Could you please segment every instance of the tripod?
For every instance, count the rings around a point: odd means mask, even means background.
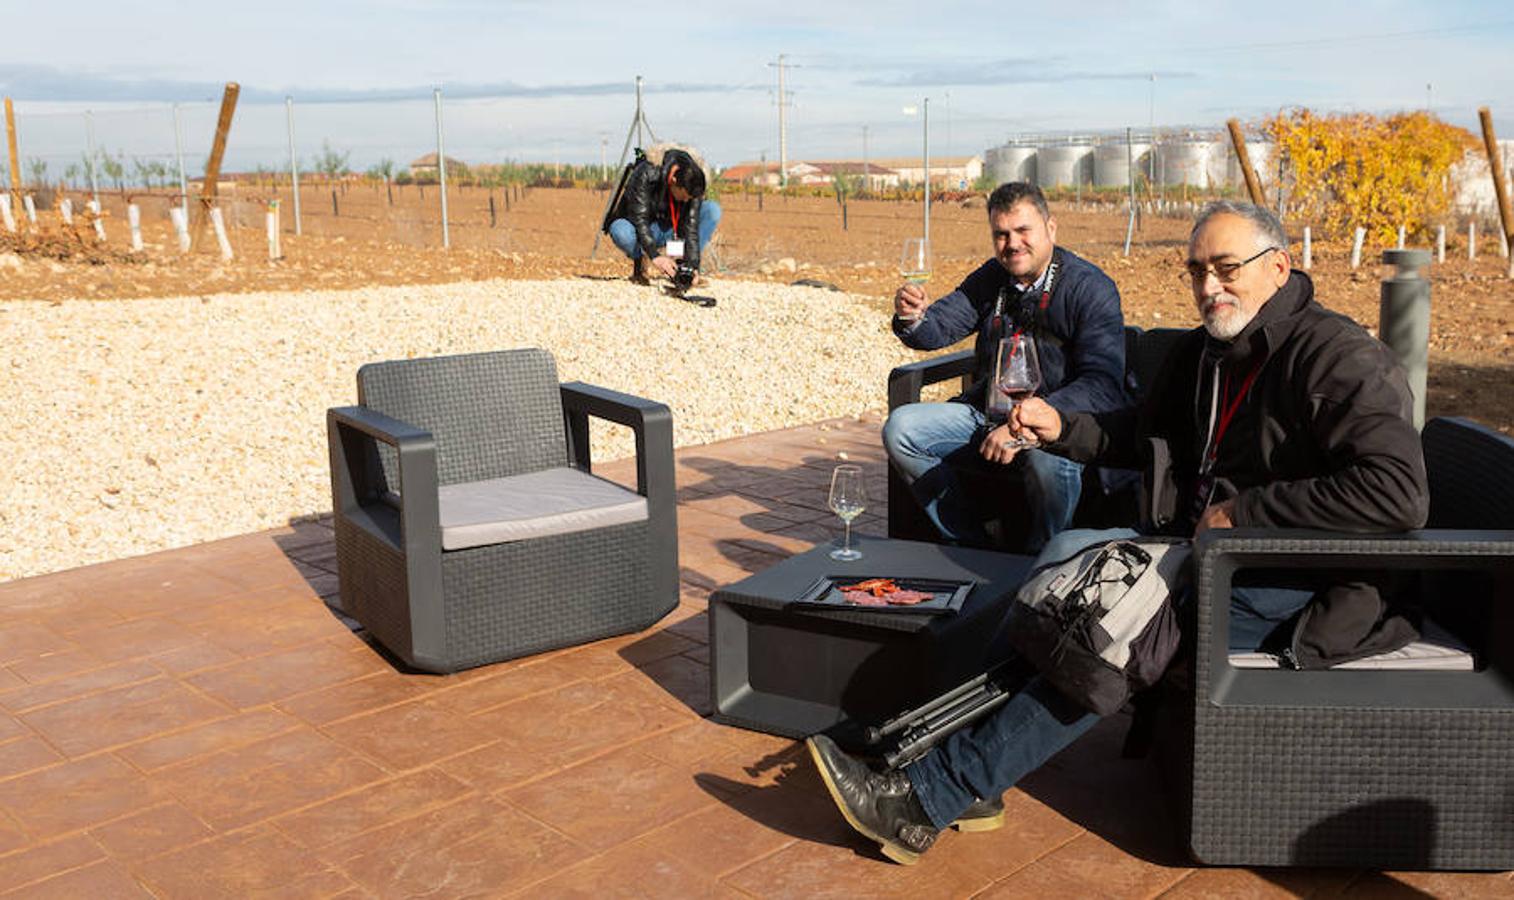
[[[644,114],[642,99],[642,76],[637,75],[635,81],[636,107],[632,122],[628,130],[624,145],[617,164],[617,170],[623,171],[626,160],[632,146],[633,134],[638,147],[644,146],[642,133],[643,128],[654,142],[658,140]],[[614,190],[611,194],[601,219],[602,224],[614,205],[620,197],[620,190]],[[596,231],[590,259],[595,257],[603,232],[603,228]]]

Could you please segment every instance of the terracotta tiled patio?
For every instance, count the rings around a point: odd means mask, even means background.
[[[868,467],[875,506],[861,521],[861,531],[882,534],[884,489],[877,417],[812,425],[678,452],[683,603],[649,632],[444,677],[401,673],[322,602],[337,593],[330,528],[318,522],[0,585],[0,894],[43,897],[450,896],[1196,896],[1514,896],[1511,875],[1219,870],[1187,866],[1152,765],[1118,758],[1125,719],[1107,721],[1006,797],[1010,824],[987,835],[947,833],[920,865],[908,869],[885,861],[843,824],[799,744],[709,723],[706,597],[710,591],[835,534],[840,524],[825,510],[825,484],[839,452]],[[624,481],[631,467],[619,463],[600,470]]]

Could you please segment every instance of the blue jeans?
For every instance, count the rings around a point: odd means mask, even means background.
[[[990,541],[980,522],[972,514],[972,498],[965,495],[956,468],[993,466],[979,457],[978,448],[987,421],[981,411],[963,402],[907,404],[893,411],[883,426],[883,442],[887,455],[934,526],[948,540],[985,544]],[[1032,449],[1022,450],[1004,472],[1024,480],[1031,524],[1028,548],[1033,553],[1070,524],[1081,493],[1082,465],[1044,451]]]
[[[1046,680],[1036,675],[998,710],[971,726],[953,733],[931,753],[905,769],[925,811],[936,828],[946,828],[977,798],[994,799],[1093,727],[1100,717],[1064,697]],[[1287,621],[1308,603],[1314,593],[1301,589],[1244,587],[1233,590],[1229,648],[1235,652],[1256,650],[1267,635]],[[1131,529],[1081,529],[1063,532],[1049,541],[1032,566],[1065,559],[1092,544],[1139,536]]]
[[[643,254],[636,236],[635,226],[630,220],[622,218],[611,222],[609,229],[609,237],[622,253],[633,260],[640,258]],[[699,231],[698,237],[700,251],[707,245],[720,220],[722,212],[719,204],[715,200],[706,199],[701,201]],[[648,226],[655,243],[660,247],[674,236],[671,228],[665,227],[654,221]]]

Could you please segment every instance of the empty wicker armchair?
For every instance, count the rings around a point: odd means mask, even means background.
[[[1214,531],[1197,545],[1198,619],[1190,790],[1192,851],[1202,862],[1226,865],[1331,865],[1376,868],[1514,869],[1514,589],[1514,440],[1463,419],[1433,419],[1423,429],[1431,505],[1428,528],[1404,535],[1367,536],[1301,531]],[[1443,648],[1428,647],[1430,659],[1406,660],[1407,650],[1324,671],[1246,668],[1226,651],[1230,586],[1237,571],[1284,569],[1395,570],[1416,579],[1420,606],[1469,652],[1462,665]],[[1425,644],[1434,644],[1434,628],[1424,628]]]
[[[665,405],[579,383],[558,384],[553,358],[541,349],[527,349],[368,364],[357,372],[359,405],[327,411],[342,607],[380,643],[416,669],[447,672],[646,628],[678,603],[677,537],[670,412]],[[591,415],[630,427],[637,442],[637,492],[590,474],[588,419]]]

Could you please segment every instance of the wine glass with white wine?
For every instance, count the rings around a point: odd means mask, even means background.
[[[931,276],[932,261],[929,241],[922,238],[910,238],[903,241],[899,269],[900,274],[907,282],[919,285],[925,284]]]
[[[861,466],[850,464],[843,464],[835,467],[832,475],[829,497],[829,506],[846,524],[844,547],[830,551],[830,558],[842,561],[854,561],[862,558],[863,554],[850,546],[850,530],[852,521],[866,509],[866,494]]]

